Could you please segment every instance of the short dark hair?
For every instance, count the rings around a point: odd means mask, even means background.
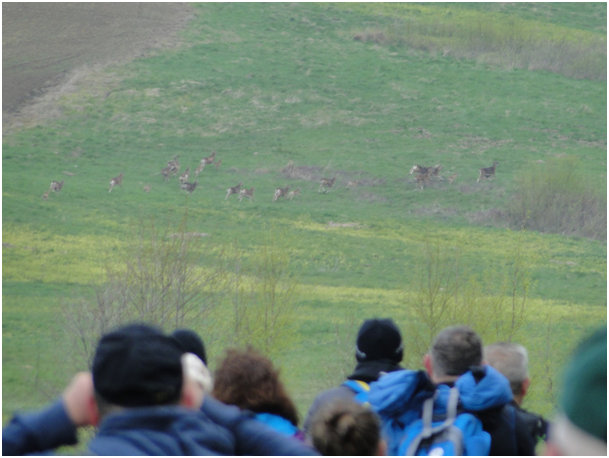
[[[314,416],[311,421],[310,435],[314,447],[323,455],[330,456],[377,455],[381,438],[379,418],[372,410],[352,400],[341,399],[323,406]]]
[[[459,376],[465,373],[473,366],[477,366],[481,365],[483,352],[481,339],[472,329],[467,326],[452,326],[444,329],[437,335],[434,341],[430,352],[434,371],[438,376]]]

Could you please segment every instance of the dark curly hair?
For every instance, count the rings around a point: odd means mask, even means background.
[[[294,426],[298,425],[299,419],[297,410],[293,402],[288,395],[279,377],[279,370],[275,369],[270,359],[264,356],[254,349],[250,347],[245,350],[229,349],[215,373],[213,395],[219,401],[258,413],[271,413],[282,417],[291,422]]]
[[[377,455],[382,438],[380,430],[381,426],[379,417],[370,409],[352,400],[340,399],[323,406],[314,416],[311,423],[310,433],[313,445],[322,455],[328,456]]]

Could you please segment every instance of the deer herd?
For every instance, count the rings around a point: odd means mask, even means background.
[[[207,165],[215,165],[216,169],[220,167],[222,160],[216,158],[216,151],[208,156],[202,158],[194,172],[194,181],[189,181],[191,177],[189,166],[180,174],[180,167],[179,156],[174,156],[161,171],[164,181],[168,181],[174,176],[178,175],[178,181],[181,189],[191,194],[197,188],[198,178]],[[422,190],[434,180],[442,181],[446,180],[451,185],[456,179],[458,174],[454,173],[445,178],[439,174],[443,167],[439,164],[428,167],[416,164],[410,170],[409,174],[413,175],[418,189]],[[255,187],[245,188],[241,182],[228,188],[226,192],[225,201],[233,194],[237,194],[239,202],[246,198],[253,201]],[[301,193],[300,188],[291,190],[289,186],[276,188],[271,201],[276,202],[280,199],[292,200]],[[498,162],[494,161],[492,166],[480,168],[477,182],[494,178]],[[319,182],[318,192],[326,194],[333,187],[336,181],[336,176],[330,178],[322,177]],[[46,200],[51,192],[60,192],[65,182],[52,180],[48,190],[41,197]],[[123,176],[122,172],[110,180],[109,193],[117,186],[122,186]],[[144,185],[144,192],[150,192],[151,185]],[[346,185],[349,187],[354,182],[350,182]]]

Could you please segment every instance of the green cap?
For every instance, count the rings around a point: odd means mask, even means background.
[[[607,328],[598,330],[579,344],[565,370],[564,384],[560,401],[560,407],[566,416],[575,426],[606,443],[607,439]]]

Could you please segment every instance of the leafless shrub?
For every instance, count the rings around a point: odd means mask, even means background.
[[[176,233],[167,228],[163,232],[153,224],[140,226],[138,235],[133,238],[134,242],[106,264],[104,282],[96,289],[94,301],[84,301],[66,306],[65,325],[74,340],[74,348],[80,350],[81,357],[88,358],[99,336],[120,324],[134,321],[154,324],[160,327],[178,328],[185,325],[187,321],[200,319],[214,307],[216,298],[210,287],[218,275],[217,271],[206,272],[198,266],[198,245],[202,239],[201,234],[187,233],[185,217]]]

